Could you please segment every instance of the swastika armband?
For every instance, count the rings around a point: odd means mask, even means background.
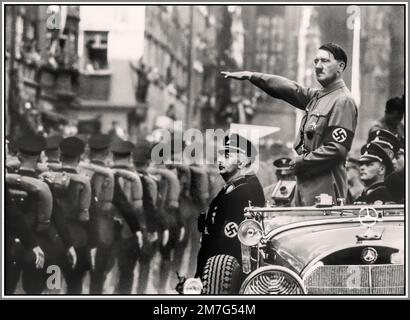
[[[225,236],[229,237],[230,238],[235,238],[233,237],[237,236],[238,230],[238,225],[234,222],[229,222],[225,225],[224,230]]]
[[[345,146],[349,151],[352,143],[354,133],[352,131],[342,127],[335,126],[331,126],[326,129],[323,143],[325,144],[329,142],[335,142]]]

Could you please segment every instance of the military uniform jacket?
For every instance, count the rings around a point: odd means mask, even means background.
[[[371,186],[366,190],[365,189],[359,197],[359,198],[354,201],[357,202],[364,202],[368,204],[375,204],[373,203],[377,201],[381,201],[384,203],[392,201],[392,197],[387,187],[384,182],[379,182],[381,183],[376,183]]]
[[[143,189],[143,208],[146,224],[147,232],[155,232],[160,230],[161,220],[160,222],[160,217],[158,213],[157,203],[158,193],[157,184],[153,177],[148,174],[146,170],[137,170],[140,177]]]
[[[294,147],[298,154],[295,165],[295,174],[297,178],[297,185],[295,195],[295,205],[314,205],[316,195],[323,193],[331,194],[335,203],[337,197],[346,198],[347,190],[347,179],[344,164],[347,154],[350,149],[356,128],[358,112],[354,100],[342,79],[320,90],[316,89],[304,88],[294,82],[282,77],[257,73],[253,73],[251,82],[273,97],[284,100],[299,109],[305,111]]]
[[[67,249],[73,245],[69,231],[61,211],[56,209],[57,207],[55,204],[55,199],[53,196],[53,209],[51,219],[51,223],[47,230],[43,231],[43,233],[46,233],[50,241],[55,241],[59,236]],[[36,208],[37,200],[35,196],[29,194],[26,200],[21,207],[22,212],[25,214],[25,218],[28,224],[32,228],[34,228],[36,218],[36,214],[35,212]],[[35,178],[39,178],[39,172],[33,170],[19,169],[16,173],[21,175],[30,177]],[[48,184],[53,195],[55,192],[52,185]]]
[[[392,197],[392,201],[396,202],[397,203],[404,203],[405,193],[405,177],[404,170],[399,170],[401,171],[396,171],[392,173],[386,178],[385,183]]]
[[[64,220],[69,232],[72,243],[76,248],[88,246],[88,222],[82,220],[80,215],[83,210],[82,205],[83,198],[85,197],[89,208],[91,195],[91,189],[90,184],[87,188],[82,184],[71,179],[67,189],[55,192],[54,195],[55,210],[58,210]],[[74,174],[78,174],[76,169],[69,167],[61,167],[61,166],[54,171],[63,172],[61,171]]]
[[[237,258],[240,263],[241,257],[240,243],[237,237],[238,227],[240,223],[244,220],[244,208],[248,206],[250,201],[253,206],[263,206],[265,202],[262,187],[258,179],[255,175],[246,175],[238,178],[224,186],[224,187],[211,202],[205,220],[205,229],[202,234],[202,240],[201,251],[205,252],[205,256],[209,258],[214,255],[221,254],[226,254],[231,255]]]
[[[5,248],[11,248],[15,238],[20,239],[24,247],[28,250],[30,250],[38,245],[37,241],[34,234],[33,230],[29,228],[24,218],[24,214],[19,209],[13,201],[8,187],[6,184],[5,193],[5,237],[6,243]]]

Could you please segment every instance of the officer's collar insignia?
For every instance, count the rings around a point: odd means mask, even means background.
[[[235,189],[234,185],[230,184],[232,185],[229,185],[226,189],[225,193],[227,194],[231,192]]]

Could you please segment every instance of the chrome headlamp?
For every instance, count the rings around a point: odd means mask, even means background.
[[[284,267],[278,266],[267,266],[258,269],[253,272],[246,278],[241,287],[240,294],[276,295],[299,295],[306,294],[306,290],[300,277],[293,271]]]
[[[238,236],[239,240],[243,245],[248,246],[254,246],[258,244],[261,239],[263,235],[263,229],[260,223],[254,220],[249,219],[242,222],[239,227]]]

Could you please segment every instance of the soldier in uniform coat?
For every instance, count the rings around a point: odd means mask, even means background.
[[[203,269],[208,259],[213,256],[221,254],[226,254],[235,257],[240,263],[241,259],[241,254],[240,243],[237,238],[238,226],[244,218],[244,210],[250,203],[254,206],[263,206],[265,202],[262,186],[255,174],[251,171],[250,167],[256,156],[256,149],[250,141],[236,134],[232,134],[224,138],[224,145],[218,160],[219,171],[226,184],[211,202],[206,214],[200,214],[198,221],[198,228],[202,235],[201,247],[198,254],[196,274],[195,277],[199,277],[203,274]]]
[[[75,250],[76,255],[74,261],[68,261],[68,267],[64,269],[64,274],[67,285],[67,294],[82,294],[82,289],[84,276],[91,266],[91,260],[89,246],[88,228],[89,218],[89,208],[91,200],[91,187],[89,178],[79,175],[78,166],[82,155],[85,149],[85,143],[77,137],[69,137],[62,140],[59,144],[59,148],[61,163],[60,168],[56,167],[54,171],[69,175],[70,179],[67,188],[60,190],[55,190],[54,195],[55,210],[60,212],[69,231],[69,236]]]
[[[133,185],[128,181],[123,181],[125,180],[119,173],[115,173],[115,178],[116,184],[120,185],[122,190],[126,195],[129,202],[133,208],[135,217],[138,221],[140,228],[134,234],[126,220],[122,217],[121,212],[115,216],[121,227],[115,246],[115,253],[117,260],[119,272],[119,279],[115,291],[121,294],[130,294],[132,289],[134,274],[134,269],[139,258],[141,249],[144,243],[143,235],[146,233],[146,224],[144,214],[140,209],[135,206],[134,195],[133,193],[135,185]],[[135,172],[131,160],[131,156],[134,146],[131,142],[118,139],[111,143],[111,151],[113,155],[113,170],[118,169],[131,172]]]
[[[91,164],[103,170],[111,172],[111,174],[107,176],[102,175],[96,170],[91,179],[92,197],[90,208],[90,227],[91,255],[93,267],[90,279],[90,293],[95,294],[102,294],[105,280],[107,275],[113,267],[115,259],[115,252],[114,242],[120,231],[120,225],[114,218],[114,206],[121,214],[130,227],[132,233],[136,233],[140,228],[139,224],[132,207],[117,180],[114,180],[114,172],[110,169],[106,167],[108,157],[110,153],[109,149],[111,141],[109,135],[97,134],[89,138],[88,144],[90,151],[90,160]],[[113,186],[112,193],[104,190]]]
[[[33,194],[29,194],[23,202],[18,204],[19,209],[24,213],[24,217],[30,229],[34,231],[35,238],[45,255],[44,268],[39,269],[31,262],[23,264],[22,273],[22,282],[24,291],[29,294],[41,294],[46,288],[47,275],[46,273],[47,267],[51,265],[56,265],[63,269],[67,260],[67,255],[73,259],[75,255],[75,252],[68,234],[68,230],[59,211],[53,209],[50,221],[42,221],[40,225],[37,218],[38,202],[38,197]],[[24,176],[39,179],[40,173],[37,166],[41,152],[46,148],[46,139],[37,135],[28,135],[20,138],[17,142],[19,153],[20,166],[15,173]],[[53,191],[53,186],[48,184],[49,188]]]
[[[384,181],[386,176],[392,172],[392,162],[386,151],[377,143],[369,143],[362,147],[360,161],[360,179],[364,185],[364,189],[362,193],[355,201],[355,203],[359,203],[374,204],[376,201],[384,203],[392,201],[392,197]]]
[[[9,187],[6,183],[5,190],[5,214],[4,218],[5,226],[5,253],[4,257],[5,273],[5,290],[6,294],[14,294],[19,278],[24,257],[26,252],[29,252],[32,258],[33,264],[39,269],[43,268],[44,262],[44,252],[40,247],[33,231],[29,226],[24,218],[24,214],[14,202]]]
[[[159,233],[162,231],[160,218],[157,205],[158,191],[157,184],[153,176],[147,171],[151,161],[151,153],[152,145],[147,141],[142,141],[137,143],[133,152],[133,160],[135,168],[141,179],[143,190],[143,207],[147,230],[147,236],[141,251],[139,261],[139,267],[137,289],[137,294],[142,294],[146,293],[147,284],[150,271],[150,264],[152,259],[157,251],[157,245],[159,238]],[[156,278],[158,275],[154,275]]]
[[[240,80],[248,80],[271,96],[285,101],[299,109],[305,111],[294,147],[298,155],[292,164],[297,180],[295,195],[295,204],[305,206],[314,205],[316,196],[322,193],[330,194],[336,204],[337,198],[346,198],[347,190],[345,163],[347,154],[350,149],[356,128],[358,112],[355,102],[344,82],[342,76],[347,64],[347,56],[341,47],[332,43],[321,45],[314,60],[316,77],[323,88],[319,89],[305,88],[294,82],[279,76],[245,71],[241,72],[221,72],[225,77]]]

